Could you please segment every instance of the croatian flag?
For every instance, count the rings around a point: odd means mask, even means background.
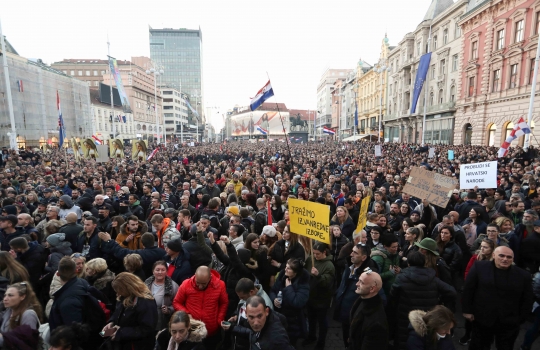
[[[102,140],[99,139],[96,135],[92,135],[92,139],[93,139],[95,144],[97,145],[101,145],[103,144]]]
[[[119,114],[118,116],[117,114],[118,122],[122,123],[122,118]]]
[[[508,153],[508,149],[513,141],[518,138],[526,134],[530,134],[531,130],[529,126],[522,116],[514,127],[511,133],[503,143],[500,148],[498,152],[498,157],[504,157]]]
[[[323,126],[323,133],[325,133],[329,135],[334,135],[335,133],[335,131],[325,126],[324,128]]]
[[[59,147],[62,147],[66,134],[65,126],[63,120],[61,109],[60,100],[58,90],[57,91],[57,104],[58,116],[59,136]]]
[[[250,105],[251,112],[257,109],[261,104],[274,95],[270,80],[269,80],[266,85],[257,92],[256,96],[252,98]]]
[[[24,92],[24,88],[23,81],[21,80],[17,80],[18,91],[20,92]]]
[[[155,148],[147,158],[147,161],[150,161],[157,153],[158,152],[158,148]]]
[[[267,135],[268,133],[269,132],[261,127],[262,126],[257,125],[256,130],[263,134],[263,135]]]

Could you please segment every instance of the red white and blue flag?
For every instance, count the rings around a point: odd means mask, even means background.
[[[23,81],[21,80],[17,80],[18,91],[20,92],[24,92],[24,90]]]
[[[526,134],[530,134],[531,130],[529,126],[522,116],[514,127],[511,133],[503,143],[500,148],[498,152],[498,157],[504,157],[508,153],[508,149],[513,141],[518,138]]]
[[[65,126],[63,120],[59,95],[58,89],[57,91],[57,104],[58,116],[59,136],[59,147],[62,147],[66,134]]]
[[[102,145],[103,143],[103,141],[99,139],[96,135],[92,135],[92,139],[93,139],[95,144],[98,145]]]
[[[155,148],[147,158],[147,161],[150,161],[157,153],[158,152],[158,148]]]
[[[253,111],[257,109],[261,104],[274,95],[270,80],[265,85],[265,86],[258,91],[256,95],[256,96],[251,99],[250,107],[251,111]]]
[[[323,133],[325,133],[329,135],[334,135],[335,133],[335,131],[334,130],[329,128],[325,126],[323,128]]]
[[[261,126],[257,125],[256,130],[263,134],[263,135],[267,135],[268,134],[268,130],[263,129]]]

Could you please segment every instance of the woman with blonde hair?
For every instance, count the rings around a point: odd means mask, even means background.
[[[123,262],[124,266],[127,272],[129,272],[137,276],[142,280],[140,281],[145,281],[146,277],[144,272],[142,268],[143,264],[143,262],[142,257],[138,254],[128,254],[124,257]]]
[[[76,263],[76,269],[77,277],[80,278],[84,279],[86,276],[86,258],[80,253],[75,253],[71,255],[72,260]]]
[[[330,225],[337,225],[341,228],[341,232],[347,239],[352,240],[352,235],[356,228],[352,219],[347,210],[344,206],[338,206],[336,209],[336,214],[332,217]]]
[[[499,228],[499,234],[500,236],[505,238],[513,232],[514,228],[514,224],[512,220],[507,217],[503,216],[502,216],[495,219],[495,223]]]
[[[15,284],[13,283],[28,281],[29,277],[28,273],[25,267],[16,260],[9,252],[5,251],[0,251],[0,275],[8,279],[10,284]]]
[[[118,302],[114,313],[109,323],[103,328],[103,332],[108,333],[110,329],[114,329],[111,339],[115,349],[128,350],[145,350],[154,348],[154,344],[155,326],[157,322],[157,306],[152,294],[144,282],[138,277],[128,272],[123,272],[116,276],[112,283],[112,286],[116,293]]]
[[[115,278],[115,274],[109,270],[106,260],[101,258],[95,258],[86,263],[86,279],[89,284],[101,292],[107,299],[105,302],[105,304],[114,306],[115,295],[114,291],[112,287],[112,282]]]

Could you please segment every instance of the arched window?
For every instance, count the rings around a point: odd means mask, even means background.
[[[491,125],[488,129],[488,146],[494,146],[495,142],[496,132],[497,127],[496,124],[491,124]]]
[[[434,94],[435,93],[431,92],[429,98],[429,106],[433,106],[434,102]]]
[[[444,94],[443,89],[440,89],[439,92],[439,98],[438,100],[439,104],[443,104],[444,102]]]
[[[453,84],[450,89],[450,102],[454,102],[455,100],[455,87]]]
[[[513,122],[508,122],[506,125],[504,137],[505,141],[508,136],[509,136],[512,131],[514,127],[514,126]]]

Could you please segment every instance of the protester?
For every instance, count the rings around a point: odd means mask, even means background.
[[[158,334],[156,344],[156,350],[167,350],[171,349],[178,350],[204,350],[205,348],[202,343],[207,335],[207,331],[204,323],[194,319],[187,313],[183,311],[176,311],[171,317],[166,329]]]
[[[168,265],[163,261],[158,261],[153,264],[152,270],[153,274],[144,282],[152,294],[156,303],[157,309],[157,322],[155,328],[156,331],[160,331],[167,325],[170,318],[174,311],[172,304],[172,302],[177,293],[179,287],[167,274]]]
[[[416,310],[410,312],[408,318],[410,322],[410,332],[407,341],[406,350],[426,350],[431,349],[454,350],[455,348],[452,342],[451,331],[456,324],[452,311],[443,306],[439,305],[428,311]],[[491,344],[485,344],[489,348]]]

